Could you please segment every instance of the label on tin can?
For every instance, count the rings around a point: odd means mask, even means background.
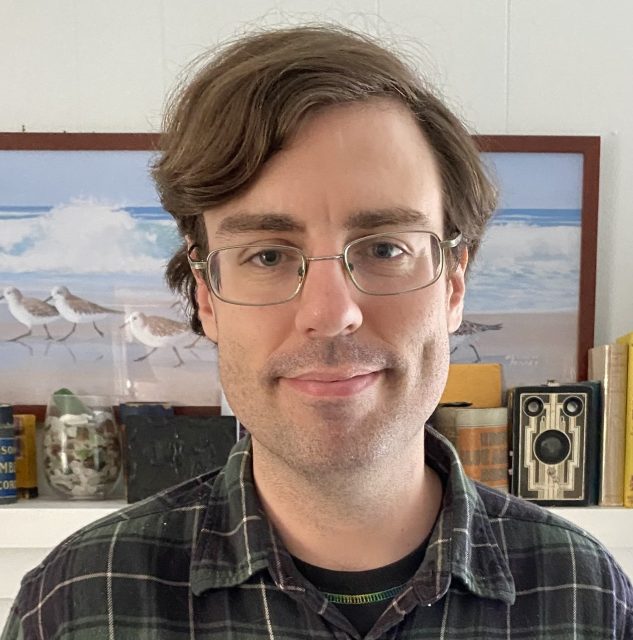
[[[14,437],[10,437],[0,436],[0,504],[3,503],[13,502],[17,500],[17,488],[15,464],[15,441]]]

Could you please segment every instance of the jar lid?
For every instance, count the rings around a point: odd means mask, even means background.
[[[12,405],[6,404],[0,404],[0,425],[13,425],[13,409]]]
[[[139,416],[160,417],[169,416],[170,417],[174,415],[174,410],[171,404],[165,403],[143,402],[128,402],[119,404],[119,413],[121,421],[124,422],[127,417],[132,416],[141,415]]]

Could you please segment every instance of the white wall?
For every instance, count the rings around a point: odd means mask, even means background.
[[[331,18],[396,40],[422,57],[424,69],[478,133],[565,134],[601,135],[603,140],[598,248],[596,343],[608,342],[633,328],[633,227],[630,209],[633,204],[633,38],[629,35],[633,19],[633,4],[628,0],[451,0],[325,0],[0,0],[0,131],[156,131],[164,98],[181,67],[203,48],[252,24]]]

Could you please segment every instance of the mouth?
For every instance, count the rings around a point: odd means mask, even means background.
[[[281,382],[297,392],[314,397],[348,397],[358,394],[376,384],[382,374],[382,370],[354,373],[316,372],[309,372],[296,377],[280,378]]]

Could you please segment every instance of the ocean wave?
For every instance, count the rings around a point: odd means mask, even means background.
[[[580,228],[567,226],[555,227],[542,227],[509,223],[490,228],[473,265],[465,305],[469,313],[495,311],[564,311],[576,309],[578,304],[580,261]]]
[[[0,241],[0,272],[10,273],[35,272],[79,274],[84,273],[159,273],[178,243],[175,224],[165,219],[143,219],[135,216],[123,208],[92,200],[77,199],[54,207],[47,212],[26,218],[17,216],[3,220],[3,232]]]
[[[532,226],[551,227],[580,227],[582,214],[581,210],[577,209],[500,209],[496,211],[491,220],[491,225],[505,225],[511,223],[516,224],[520,223]]]

